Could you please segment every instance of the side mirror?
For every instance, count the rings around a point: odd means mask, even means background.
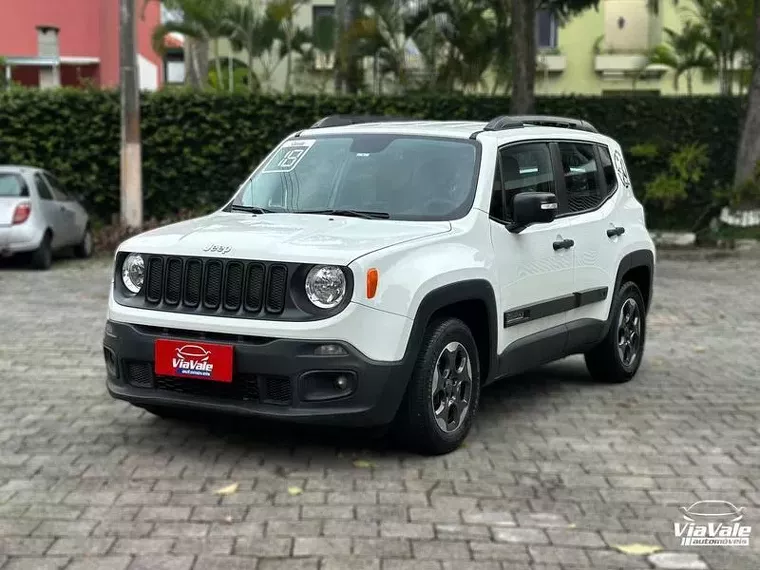
[[[555,194],[544,192],[523,192],[515,195],[513,199],[513,224],[509,227],[510,231],[518,232],[530,225],[536,223],[548,223],[555,219],[558,209],[558,202]]]

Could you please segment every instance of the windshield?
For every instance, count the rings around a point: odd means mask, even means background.
[[[475,141],[413,136],[380,134],[354,134],[291,139],[282,144],[240,189],[230,206],[256,208],[276,212],[299,212],[358,211],[374,214],[384,218],[414,220],[447,220],[464,216],[472,206],[477,178],[480,148]]]
[[[28,196],[28,190],[24,181],[21,176],[15,173],[4,172],[0,172],[0,197],[21,197]]]

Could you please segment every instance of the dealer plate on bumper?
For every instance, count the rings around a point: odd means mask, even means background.
[[[232,381],[233,357],[233,346],[209,343],[176,341],[165,339],[157,339],[155,343],[154,351],[155,359],[155,373],[160,376],[170,376],[184,378],[190,378],[228,383]]]

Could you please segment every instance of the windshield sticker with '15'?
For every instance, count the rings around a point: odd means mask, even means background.
[[[315,144],[316,140],[292,140],[284,143],[263,169],[262,173],[274,173],[289,172],[293,170],[311,148]]]

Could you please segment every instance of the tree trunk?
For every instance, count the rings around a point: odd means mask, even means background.
[[[351,33],[350,38],[345,47],[345,51],[346,57],[344,71],[344,81],[347,92],[351,94],[356,94],[364,83],[363,70],[360,63],[356,48],[356,40]],[[345,0],[345,29],[352,31],[360,15],[361,8],[359,0]]]
[[[215,68],[218,87],[219,90],[222,90],[222,70],[219,52],[219,43],[217,37],[212,40],[215,64]]]
[[[687,89],[687,93],[690,97],[693,93],[693,79],[691,70],[686,72]]]
[[[535,98],[536,51],[535,28],[535,0],[513,0],[512,5],[512,45],[513,65],[512,94],[510,104],[510,114],[529,114],[534,112]]]
[[[291,91],[292,60],[292,42],[290,26],[289,27],[285,34],[286,52],[286,67],[285,88],[285,92],[289,94]]]
[[[250,50],[248,50],[248,76],[249,90],[252,94],[255,90],[254,85],[254,70],[253,72],[254,59],[252,55]]]
[[[207,86],[208,74],[208,42],[201,39],[185,36],[184,40],[185,70],[186,75],[185,82],[188,86],[195,88],[204,88]]]
[[[752,79],[750,84],[747,108],[738,149],[734,183],[737,186],[753,178],[757,165],[760,160],[760,0],[754,0],[754,10],[755,30]]]

